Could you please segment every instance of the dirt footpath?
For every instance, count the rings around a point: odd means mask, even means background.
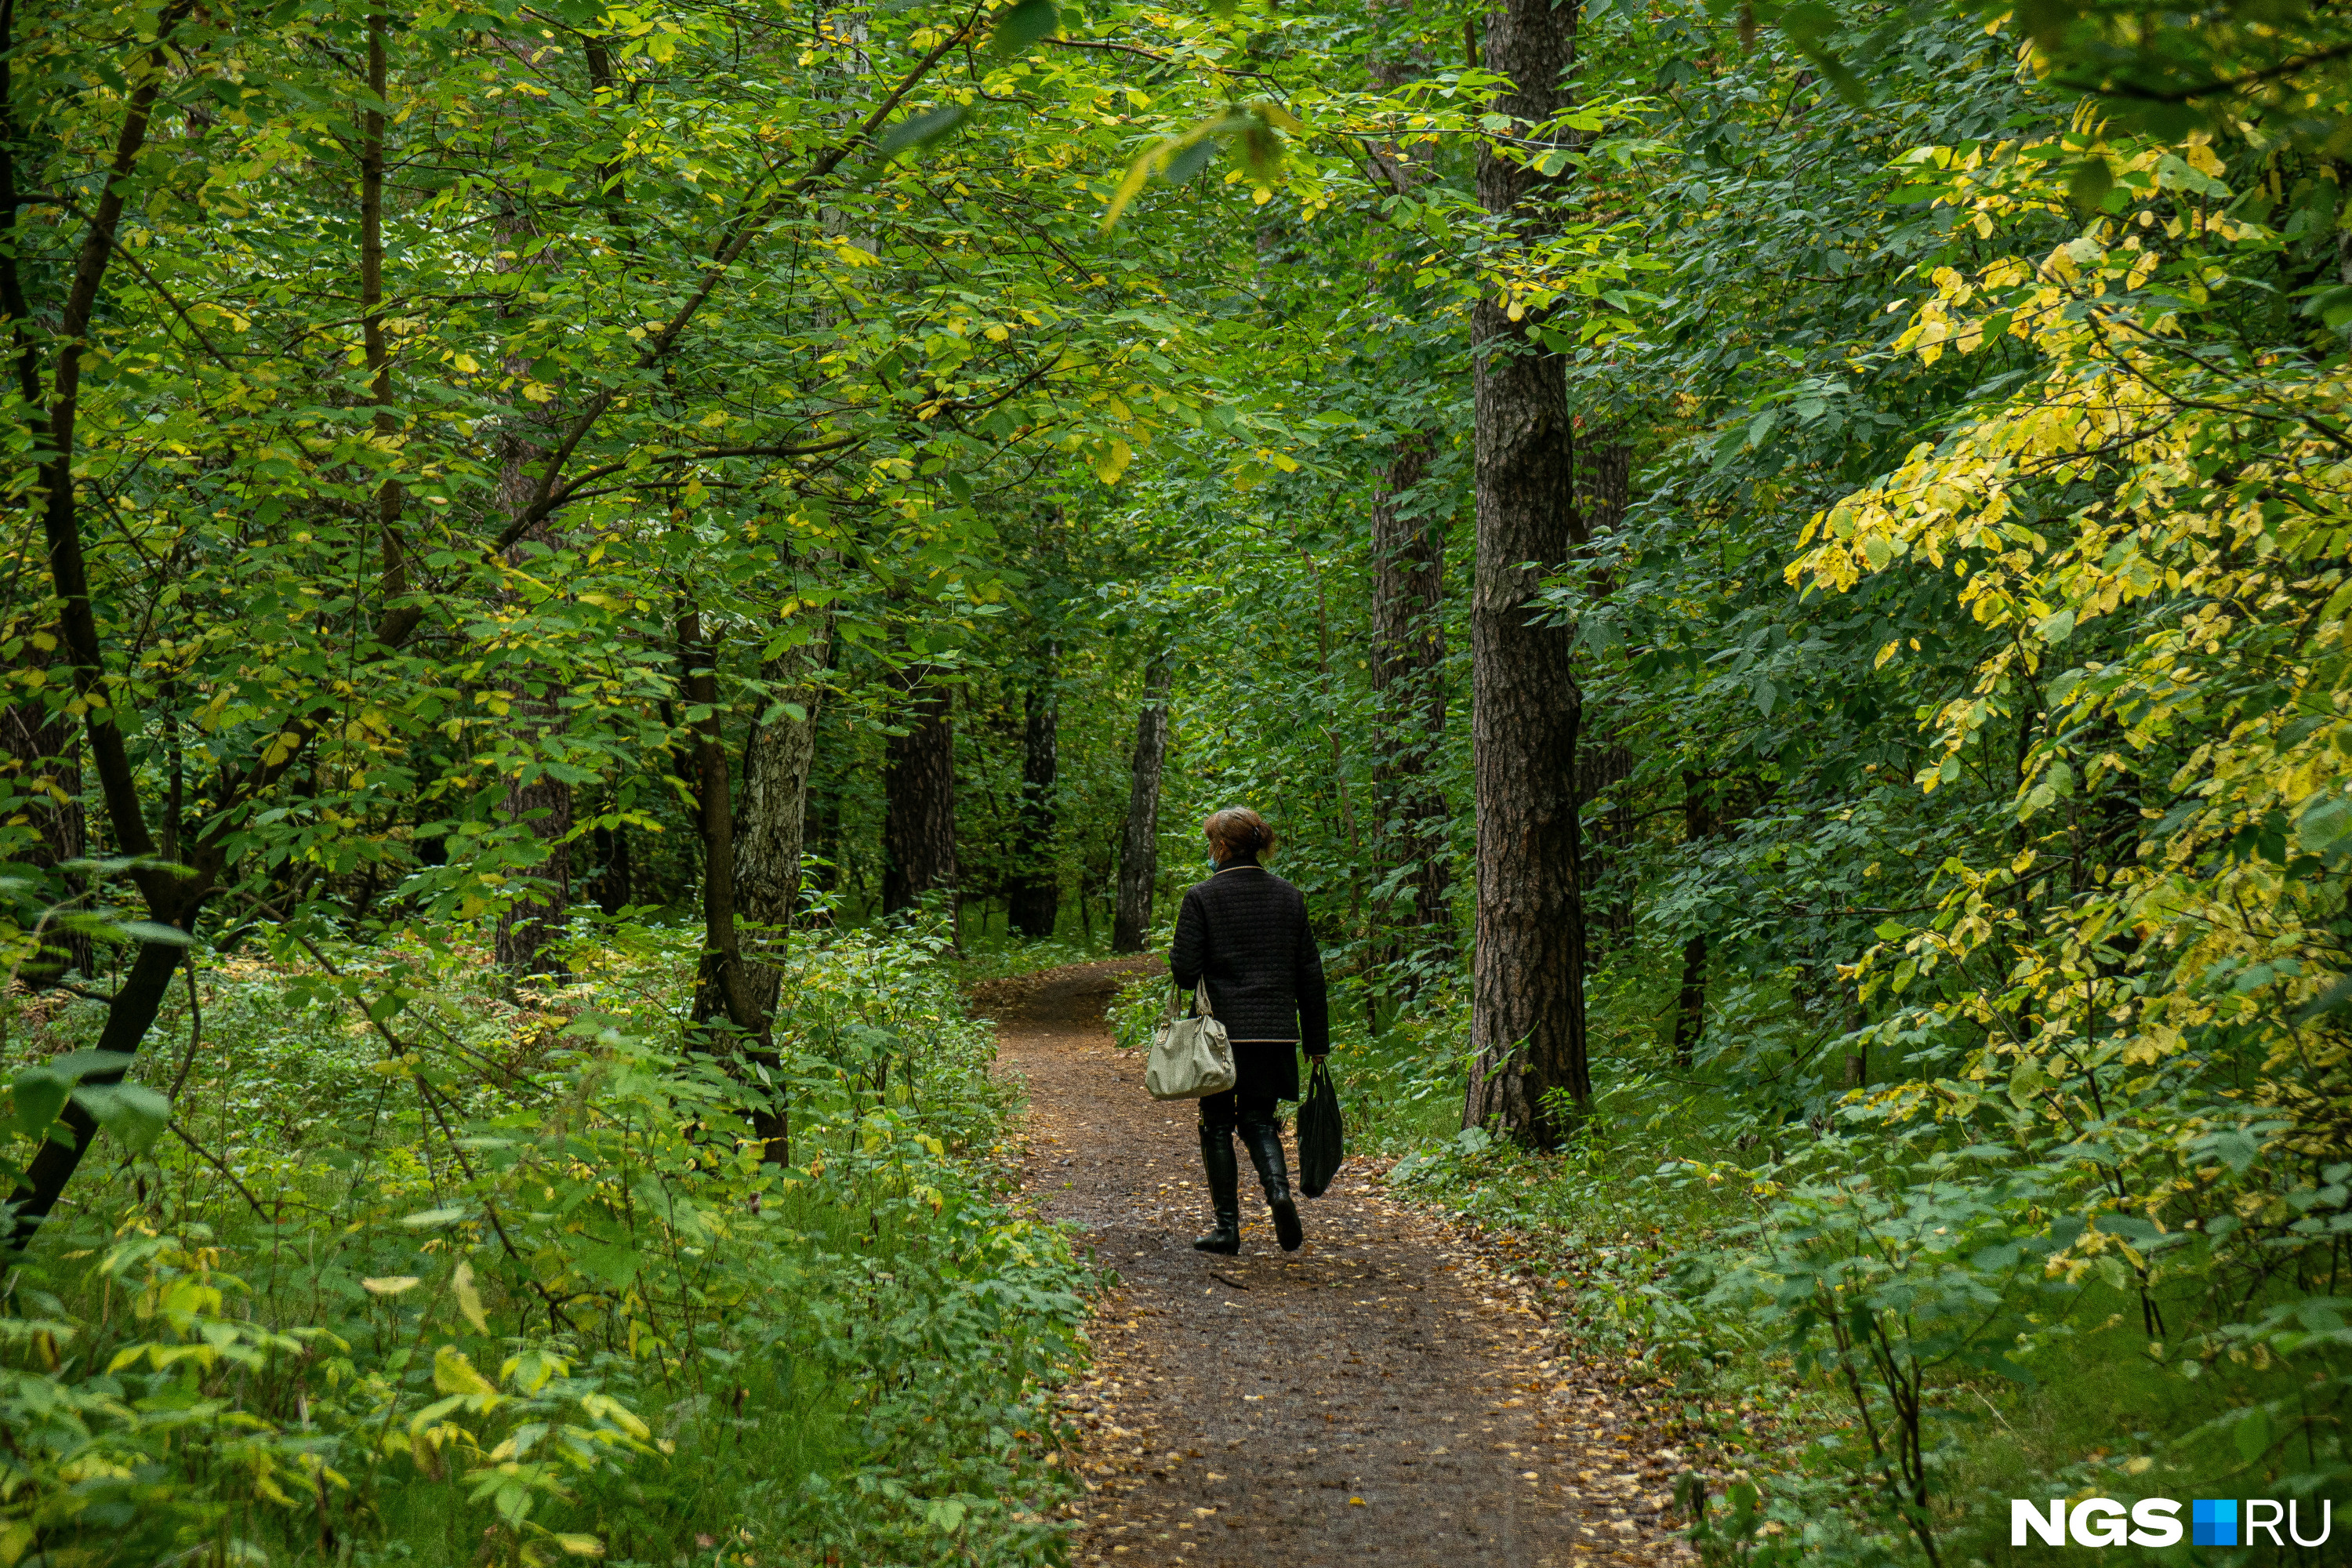
[[[1102,1304],[1091,1331],[1097,1365],[1065,1405],[1087,1440],[1077,1462],[1089,1489],[1074,1546],[1077,1563],[1208,1564],[1214,1568],[1351,1568],[1360,1563],[1531,1568],[1676,1563],[1688,1559],[1666,1510],[1675,1451],[1639,1452],[1638,1417],[1610,1373],[1547,1359],[1543,1322],[1436,1219],[1387,1198],[1357,1160],[1322,1198],[1300,1201],[1307,1244],[1296,1255],[1277,1250],[1255,1175],[1243,1152],[1244,1252],[1232,1258],[1194,1252],[1191,1239],[1209,1226],[1192,1105],[1151,1101],[1140,1089],[1141,1060],[1114,1047],[1102,1022],[1105,1005],[1126,976],[1159,967],[1141,960],[1068,967],[983,988],[980,1005],[1000,1021],[1000,1064],[1030,1085],[1024,1183],[1042,1215],[1074,1223],[1121,1283]]]

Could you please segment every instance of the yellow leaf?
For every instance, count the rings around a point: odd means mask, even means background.
[[[598,1539],[590,1535],[575,1533],[559,1533],[552,1538],[566,1553],[576,1556],[599,1557],[604,1554],[604,1546]]]
[[[642,1419],[617,1401],[607,1395],[591,1394],[583,1397],[581,1406],[585,1415],[608,1420],[634,1437],[643,1440],[650,1436],[650,1429]]]
[[[466,1355],[446,1343],[436,1352],[434,1381],[437,1390],[446,1394],[490,1395],[496,1392],[492,1384],[473,1366]]]
[[[489,1329],[480,1298],[474,1282],[474,1275],[469,1264],[462,1259],[457,1265],[452,1276],[452,1289],[461,1313],[478,1333],[488,1334]]]
[[[381,1296],[396,1296],[416,1287],[421,1281],[418,1277],[409,1276],[365,1278],[361,1282],[369,1292]]]

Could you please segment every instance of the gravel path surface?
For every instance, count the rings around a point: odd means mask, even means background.
[[[1237,1258],[1194,1252],[1191,1238],[1209,1226],[1192,1105],[1148,1099],[1137,1056],[1116,1049],[1101,1020],[1117,985],[1162,961],[1137,960],[1064,968],[982,987],[979,1004],[1000,1021],[1000,1064],[1030,1086],[1024,1184],[1042,1215],[1073,1223],[1121,1283],[1100,1302],[1090,1332],[1097,1363],[1064,1404],[1086,1447],[1072,1456],[1090,1490],[1074,1542],[1076,1563],[1256,1568],[1353,1568],[1358,1563],[1547,1568],[1682,1563],[1689,1557],[1664,1510],[1675,1450],[1642,1451],[1641,1412],[1612,1371],[1549,1358],[1543,1322],[1527,1300],[1435,1216],[1388,1198],[1362,1161],[1352,1161],[1326,1195],[1301,1203],[1307,1242],[1296,1255],[1276,1249],[1261,1194],[1243,1152],[1244,1247]]]

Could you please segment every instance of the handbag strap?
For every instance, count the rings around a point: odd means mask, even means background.
[[[1193,999],[1198,1016],[1213,1018],[1214,1015],[1203,980],[1195,984]],[[1172,1022],[1179,1016],[1181,990],[1171,988],[1162,1022]]]

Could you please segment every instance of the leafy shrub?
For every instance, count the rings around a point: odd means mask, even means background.
[[[305,961],[289,934],[276,960],[233,959],[212,972],[204,1047],[171,1110],[174,1137],[78,1192],[10,1285],[14,1316],[0,1320],[0,1563],[132,1563],[191,1554],[288,1562],[708,1562],[720,1550],[786,1562],[1040,1561],[1054,1552],[1060,1479],[1043,1461],[1051,1418],[1040,1397],[1075,1359],[1084,1278],[1060,1234],[1008,1213],[984,1158],[1012,1103],[988,1074],[988,1032],[964,1015],[940,938],[841,933],[788,958],[776,1074],[793,1118],[791,1164],[763,1163],[748,1120],[747,1063],[689,1049],[671,1007],[693,947],[667,930],[618,924],[575,952],[583,982],[514,1008],[493,999],[467,948],[438,938]],[[13,1110],[43,1087],[38,1063],[19,1069]],[[50,1013],[38,1044],[69,1043],[74,1018]]]

